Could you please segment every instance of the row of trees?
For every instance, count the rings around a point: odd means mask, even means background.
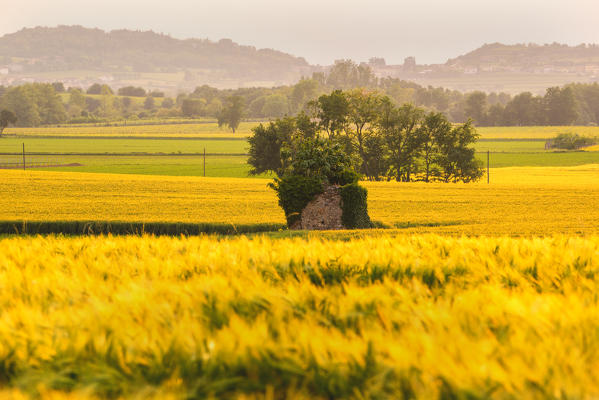
[[[17,116],[17,124],[21,126],[35,126],[47,124],[59,124],[67,122],[92,122],[104,120],[129,119],[135,119],[147,117],[175,117],[180,115],[173,99],[148,95],[140,100],[134,97],[114,95],[113,91],[106,85],[100,86],[100,92],[91,96],[77,88],[72,88],[65,92],[61,91],[57,84],[32,83],[13,87],[0,89],[0,108],[9,110]]]
[[[594,92],[597,97],[596,102],[590,101],[577,101],[576,94],[582,91],[572,86],[567,86],[563,88],[555,87],[549,88],[544,96],[534,96],[530,91],[519,94],[506,103],[497,103],[489,105],[487,100],[488,96],[483,92],[473,92],[466,97],[465,114],[471,118],[480,126],[509,126],[570,125],[577,122],[584,125],[599,122],[599,85],[585,85],[579,88],[587,91]],[[580,107],[586,108],[585,114],[581,115]]]
[[[322,138],[342,147],[349,158],[355,170],[370,180],[424,181],[467,182],[478,180],[483,174],[480,161],[476,159],[472,145],[478,137],[470,121],[454,127],[443,113],[429,112],[408,103],[397,107],[389,97],[378,92],[355,89],[350,91],[336,90],[309,103],[306,112],[300,112],[297,116],[283,118],[254,128],[253,136],[249,139],[251,174],[270,172],[283,176],[303,143]],[[310,164],[303,167],[309,169]]]
[[[220,90],[206,85],[200,86],[190,93],[181,93],[175,98],[165,98],[162,92],[150,92],[138,87],[125,87],[118,90],[118,95],[106,84],[94,84],[85,90],[74,88],[67,89],[59,82],[50,85],[40,84],[25,84],[20,89],[0,87],[0,104],[17,114],[29,104],[50,103],[54,112],[44,117],[19,115],[19,125],[30,125],[71,121],[76,122],[123,119],[178,117],[195,118],[199,117],[218,118],[232,98],[243,98],[242,116],[246,118],[279,118],[305,111],[307,104],[322,95],[338,89],[347,90],[358,87],[380,91],[396,104],[410,103],[427,111],[444,113],[451,122],[462,123],[471,118],[478,126],[543,125],[599,124],[599,84],[574,84],[559,88],[549,88],[544,96],[536,96],[528,91],[513,97],[504,93],[487,94],[483,92],[464,93],[447,89],[421,86],[415,83],[391,78],[376,78],[368,66],[356,64],[350,61],[339,61],[329,70],[301,80],[296,85],[270,88],[245,88]],[[25,97],[29,98],[29,103],[24,102]],[[62,99],[62,108],[58,104]]]

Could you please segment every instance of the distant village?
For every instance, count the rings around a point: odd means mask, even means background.
[[[599,57],[595,56],[599,48],[595,45],[584,45],[573,47],[557,44],[540,46],[534,45],[520,45],[510,46],[492,43],[465,55],[449,60],[443,64],[418,64],[415,57],[405,57],[403,64],[389,65],[382,57],[374,57],[360,65],[369,67],[377,78],[397,78],[422,84],[448,88],[465,92],[475,90],[515,93],[527,90],[541,94],[548,86],[559,86],[572,82],[591,83],[599,81]],[[106,67],[101,70],[68,70],[68,63],[59,56],[49,56],[38,58],[19,58],[0,55],[0,86],[11,86],[35,82],[62,82],[65,87],[87,88],[95,83],[107,84],[114,88],[135,85],[172,94],[192,90],[197,86],[206,84],[221,89],[229,89],[249,87],[274,87],[294,84],[303,77],[308,77],[315,73],[328,71],[332,66],[308,65],[289,65],[284,73],[270,79],[245,76],[241,73],[232,73],[214,68],[188,69],[182,66],[165,69],[144,71],[133,67]],[[66,67],[64,71],[59,70],[62,64]]]

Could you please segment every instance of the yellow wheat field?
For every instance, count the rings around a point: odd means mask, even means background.
[[[599,226],[599,165],[586,165],[577,167],[502,168],[491,170],[491,184],[442,184],[375,182],[363,183],[369,190],[368,205],[371,217],[403,232],[424,232],[495,235],[500,234],[519,235],[565,233],[598,233]],[[85,220],[151,222],[209,222],[239,224],[270,223],[284,223],[284,216],[273,191],[267,187],[268,180],[255,179],[148,176],[0,170],[0,220],[22,220],[35,221],[58,220]]]
[[[259,124],[254,122],[242,122],[234,135],[228,128],[219,128],[217,124],[213,122],[207,122],[196,124],[167,124],[145,125],[113,126],[59,126],[16,128],[15,127],[7,128],[4,133],[11,136],[27,137],[32,136],[67,137],[142,137],[200,137],[229,137],[236,138],[249,136],[251,132],[251,128]]]
[[[478,127],[477,130],[481,138],[490,139],[550,139],[562,133],[573,133],[589,137],[599,137],[599,127],[595,126],[532,126],[522,127],[515,126],[511,127]]]
[[[179,136],[188,137],[212,137],[216,136],[245,137],[249,136],[253,127],[257,126],[260,122],[242,122],[236,134],[225,128],[220,128],[213,121],[196,124],[183,123],[147,125],[113,126],[58,126],[18,128],[10,127],[3,132],[8,135],[25,136],[45,136],[68,137],[74,136],[89,137],[100,136],[115,137],[175,137]],[[585,126],[553,126],[515,127],[478,127],[477,131],[482,139],[547,139],[552,138],[561,133],[576,133],[582,136],[599,137],[599,127]]]
[[[346,241],[253,238],[247,239],[125,237],[73,238],[7,238],[0,240],[0,381],[3,395],[20,398],[41,393],[49,398],[130,398],[286,398],[305,399],[350,398],[457,398],[596,399],[599,389],[599,236],[581,237],[556,236],[543,238],[455,238],[431,235],[384,236]]]

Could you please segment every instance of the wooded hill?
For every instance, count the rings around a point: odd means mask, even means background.
[[[166,73],[187,72],[183,79],[194,80],[194,75],[204,75],[218,76],[222,79],[234,79],[244,81],[270,81],[290,83],[297,81],[310,66],[305,60],[288,54],[270,49],[257,49],[252,46],[242,46],[226,38],[216,42],[205,39],[192,39],[180,40],[166,35],[148,31],[117,30],[108,32],[98,29],[90,29],[79,26],[61,26],[54,28],[36,27],[0,37],[0,67],[9,68],[10,72],[37,73],[56,71],[90,70],[125,75],[129,73],[131,78],[135,78],[134,73]]]
[[[593,44],[583,44],[576,46],[571,46],[556,43],[543,45],[531,44],[524,44],[508,45],[497,43],[486,44],[479,48],[466,54],[447,61],[446,66],[461,67],[478,67],[489,71],[506,70],[514,71],[518,70],[534,72],[590,72],[599,71],[599,45]]]
[[[239,45],[228,39],[223,39],[216,42],[205,39],[178,39],[150,31],[117,30],[109,32],[77,26],[61,26],[53,28],[28,28],[0,37],[0,85],[13,86],[35,81],[42,82],[63,82],[66,87],[86,88],[97,82],[105,83],[114,88],[133,86],[162,91],[170,95],[193,91],[197,86],[208,85],[221,89],[231,89],[253,87],[272,87],[295,84],[300,78],[327,71],[332,67],[312,66],[303,58],[270,49],[257,49],[252,46]],[[464,92],[479,90],[487,92],[504,92],[514,95],[526,91],[543,95],[548,87],[565,85],[573,82],[590,83],[599,81],[599,45],[569,46],[555,43],[546,45],[527,44],[509,45],[495,43],[485,45],[471,52],[449,60],[445,64],[417,65],[412,58],[412,64],[386,65],[383,59],[373,58],[369,64],[377,78],[389,77],[416,82],[423,86],[443,87]]]

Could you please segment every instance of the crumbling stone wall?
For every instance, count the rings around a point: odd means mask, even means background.
[[[308,203],[301,213],[300,219],[295,222],[289,229],[322,230],[334,230],[345,229],[342,222],[342,201],[339,186],[330,185],[326,187],[322,193],[315,196],[313,200]]]

